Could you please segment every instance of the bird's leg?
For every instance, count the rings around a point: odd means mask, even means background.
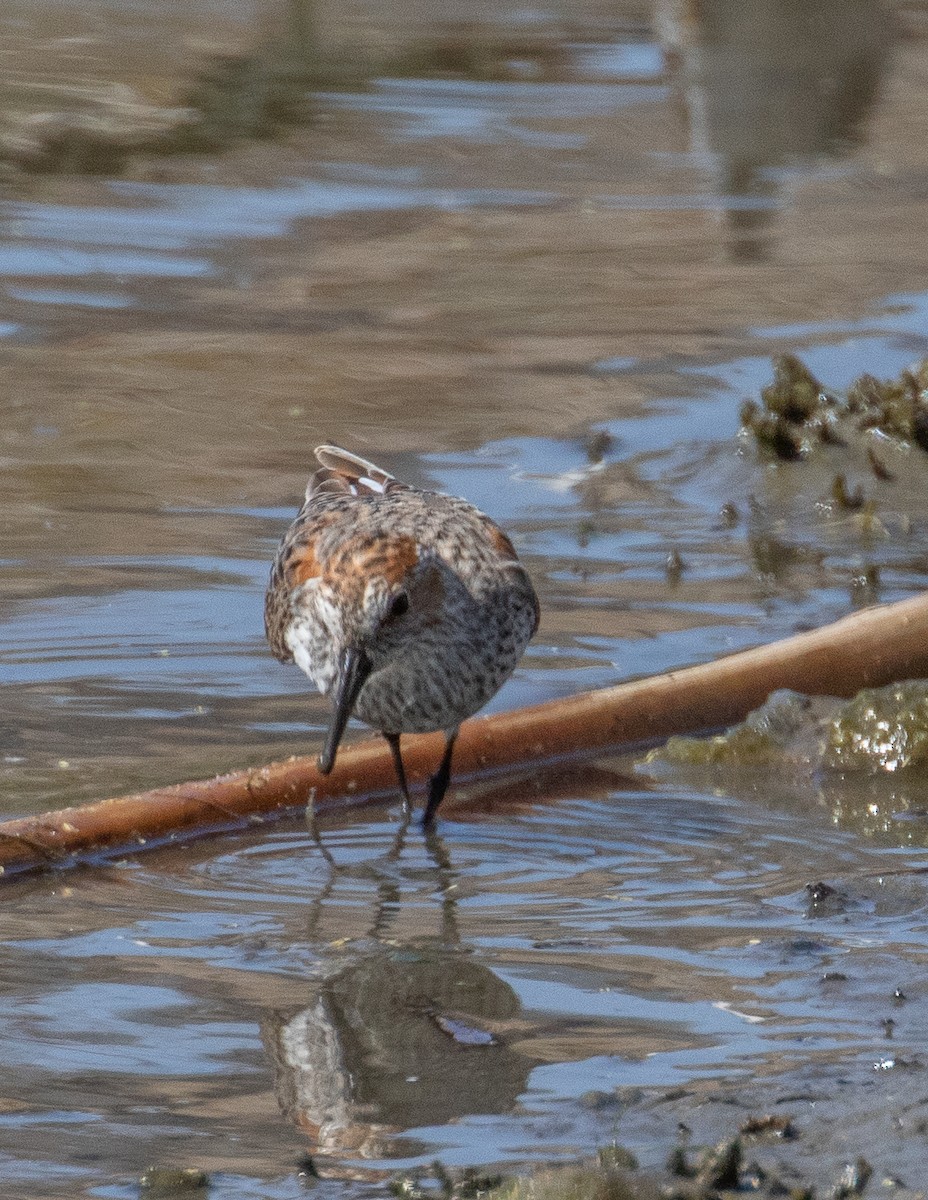
[[[391,733],[382,734],[389,744],[397,777],[403,797],[404,807],[404,813],[408,814],[411,810],[410,798],[406,776],[400,748],[400,734]]]
[[[316,814],[313,807],[311,805],[307,812],[307,824],[312,838],[323,857],[331,869],[333,873],[340,869],[332,854],[324,844],[321,837]]]
[[[457,920],[458,888],[457,877],[445,842],[433,823],[423,828],[425,848],[437,871],[439,890],[441,894],[441,940],[447,945],[460,945],[461,941]]]
[[[423,826],[430,826],[434,820],[435,814],[447,790],[450,779],[452,755],[458,732],[457,728],[446,735],[446,747],[439,767],[429,781],[429,791],[427,804],[423,816]]]
[[[387,861],[392,862],[398,861],[401,857],[405,846],[405,840],[410,824],[412,813],[411,807],[404,806],[402,817],[390,848],[385,857]]]

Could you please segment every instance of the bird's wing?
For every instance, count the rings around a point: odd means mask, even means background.
[[[294,592],[305,585],[312,585],[324,575],[326,560],[323,545],[327,534],[344,523],[350,530],[351,514],[335,500],[335,509],[307,502],[291,525],[278,547],[272,568],[265,600],[265,631],[273,653],[282,662],[292,661],[292,654],[286,639],[289,626],[294,614],[292,605]]]

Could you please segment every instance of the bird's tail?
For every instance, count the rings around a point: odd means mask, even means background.
[[[337,446],[323,445],[316,448],[315,454],[322,467],[311,479],[307,488],[307,499],[320,492],[341,492],[356,495],[382,495],[390,491],[405,490],[407,486],[376,465]]]

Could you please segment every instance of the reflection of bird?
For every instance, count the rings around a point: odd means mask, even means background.
[[[407,804],[409,797],[400,749],[401,733],[444,730],[447,749],[431,782],[423,821],[431,822],[447,788],[454,742],[461,722],[486,704],[512,672],[538,624],[538,604],[534,589],[508,538],[490,519],[466,501],[405,485],[374,465],[337,447],[321,446],[315,452],[322,467],[309,482],[304,505],[282,541],[275,560],[266,599],[266,632],[273,651],[281,661],[295,661],[324,693],[333,697],[333,713],[318,768],[330,772],[347,720],[353,714],[383,733],[390,745],[399,782]]]

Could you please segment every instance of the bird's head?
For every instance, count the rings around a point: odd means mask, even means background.
[[[429,626],[441,622],[445,589],[440,562],[408,536],[381,536],[373,540],[360,538],[344,547],[328,573],[330,591],[337,600],[341,638],[336,680],[332,689],[333,709],[324,747],[317,764],[324,775],[331,771],[343,732],[367,678],[405,650]]]

